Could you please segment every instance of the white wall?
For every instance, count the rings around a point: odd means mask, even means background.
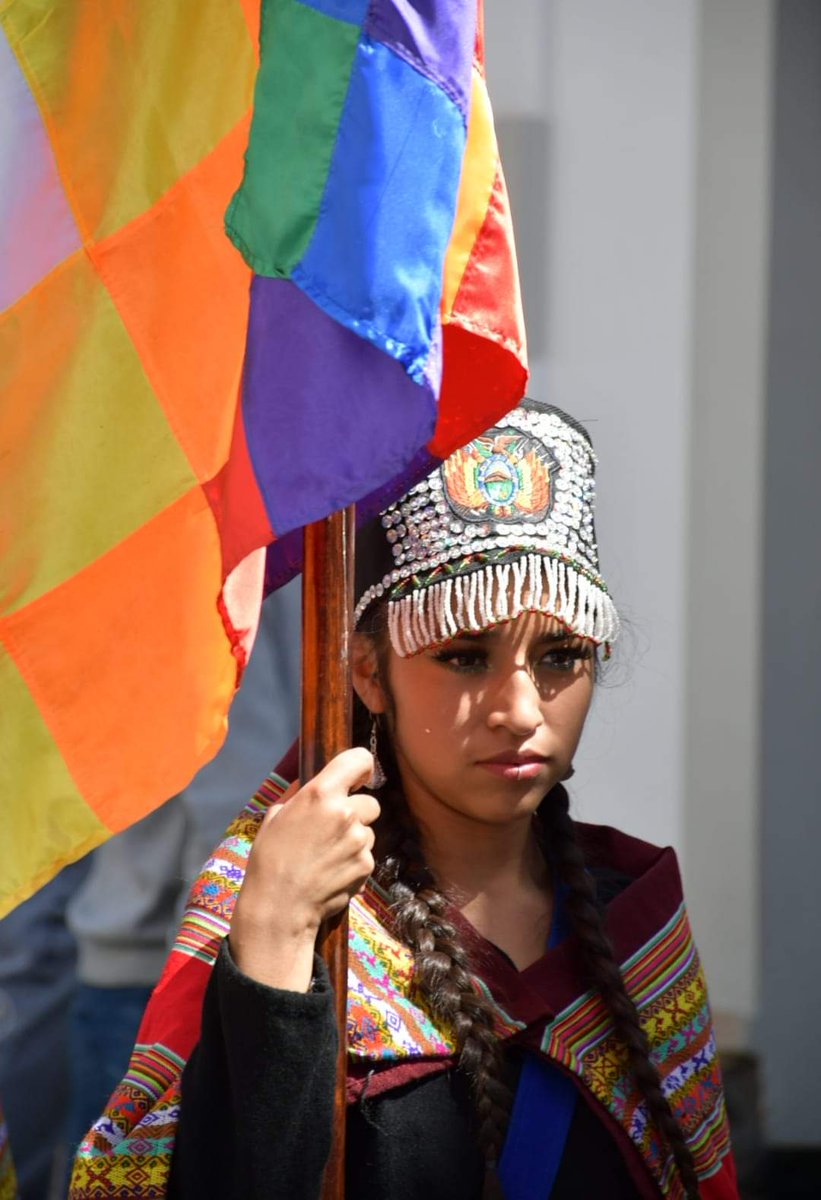
[[[766,431],[766,536],[764,541],[761,744],[763,763],[762,865],[764,901],[762,995],[757,1045],[763,1062],[765,1119],[769,1139],[775,1144],[821,1148],[821,1118],[816,1097],[821,1067],[821,1039],[818,1032],[821,997],[821,874],[817,855],[821,839],[821,757],[819,753],[819,715],[821,711],[821,558],[818,521],[821,515],[821,338],[818,331],[821,294],[821,7],[816,0],[779,0],[777,28],[772,260],[770,295],[768,397]]]
[[[534,111],[543,119],[547,149],[544,179],[534,181],[520,163],[508,163],[514,209],[540,207],[542,238],[519,246],[528,300],[527,272],[545,272],[542,311],[527,311],[529,337],[535,346],[531,390],[569,410],[588,425],[600,456],[598,533],[605,575],[630,626],[588,728],[573,787],[577,813],[589,819],[607,821],[659,843],[682,843],[683,674],[687,424],[689,391],[696,5],[690,0],[555,0],[524,3],[487,0],[488,82],[504,140],[509,112]],[[525,221],[528,231],[539,226],[530,212]]]
[[[723,1046],[749,1046],[760,994],[761,884],[759,854],[761,783],[760,735],[761,585],[764,506],[763,445],[766,375],[774,13],[770,0],[708,0],[702,5],[696,174],[688,561],[687,579],[688,649],[686,656],[685,807],[686,881],[691,914],[708,972],[712,1000]]]

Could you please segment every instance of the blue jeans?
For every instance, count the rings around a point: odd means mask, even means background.
[[[76,954],[74,940],[64,923],[65,904],[84,879],[88,863],[84,860],[65,868],[54,880],[0,922],[0,1088],[22,1200],[43,1200],[48,1196],[55,1155],[62,1143],[69,1096],[69,1014],[76,986]]]
[[[81,1139],[103,1111],[110,1096],[125,1074],[144,1010],[152,991],[152,987],[95,987],[81,983],[77,989],[71,1015],[70,1037],[71,1091],[67,1130],[70,1153],[72,1157]]]
[[[0,1088],[22,1200],[45,1200],[51,1195],[56,1165],[58,1178],[68,1142],[70,1153],[102,1111],[110,1095],[125,1072],[151,987],[97,988],[77,983],[75,942],[63,919],[67,902],[85,880],[88,864],[86,860],[66,868],[50,883],[0,922]],[[68,1178],[58,1194],[66,1196]]]

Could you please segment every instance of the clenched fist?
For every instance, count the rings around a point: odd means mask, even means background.
[[[245,876],[232,919],[229,942],[233,959],[243,973],[268,985],[303,992],[310,987],[314,945],[320,922],[340,911],[361,888],[373,870],[374,822],[380,813],[379,804],[372,795],[356,791],[367,783],[373,769],[373,757],[366,749],[357,747],[338,754],[317,776],[303,786],[294,783],[281,800],[266,813],[251,852]]]

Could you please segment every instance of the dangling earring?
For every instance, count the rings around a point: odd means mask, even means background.
[[[376,790],[384,786],[387,781],[387,778],[378,757],[378,722],[377,717],[374,713],[372,720],[369,743],[369,749],[373,757],[374,763],[372,774],[368,785],[371,790]]]

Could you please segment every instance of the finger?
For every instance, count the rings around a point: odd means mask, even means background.
[[[344,791],[350,792],[359,787],[366,785],[373,773],[373,755],[363,747],[353,747],[342,752],[334,757],[312,780],[313,786],[323,793]]]
[[[379,816],[381,811],[379,803],[374,796],[368,793],[353,793],[348,799],[358,821],[367,826],[373,824]]]

